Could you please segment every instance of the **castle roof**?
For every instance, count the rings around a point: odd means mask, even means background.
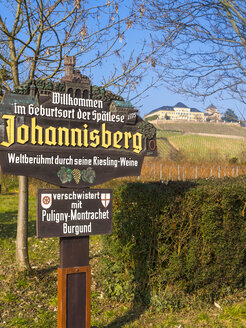
[[[196,112],[200,113],[202,111],[199,111],[199,110],[195,108],[191,108],[190,111],[192,112]]]
[[[217,107],[215,105],[211,104],[206,108],[217,109]]]
[[[147,115],[153,114],[160,111],[174,111],[174,108],[189,108],[189,107],[182,103],[183,102],[179,102],[174,106],[163,106],[153,110],[148,113]],[[191,112],[195,112],[200,113],[201,111],[197,110],[199,109],[194,108],[190,108],[190,113]]]
[[[3,113],[8,113],[13,112],[13,107],[15,103],[20,106],[26,106],[32,103],[35,103],[35,98],[31,97],[30,95],[16,94],[11,93],[7,93],[5,94],[4,95],[2,101],[0,105],[0,112]]]
[[[116,107],[123,107],[121,108],[125,107],[130,108],[134,108],[134,106],[130,103],[132,102],[126,101],[113,100],[112,102],[114,103]]]
[[[190,108],[188,107],[184,104],[182,102],[178,102],[175,106],[172,107],[177,108]]]

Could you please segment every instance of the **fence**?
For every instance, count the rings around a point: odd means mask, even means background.
[[[223,178],[227,176],[230,177],[236,177],[240,175],[246,175],[246,165],[229,164],[221,163],[210,163],[212,162],[198,164],[184,163],[176,164],[172,162],[167,162],[159,160],[149,160],[144,162],[142,170],[139,179],[149,181],[155,181],[184,180],[182,181],[203,178]]]

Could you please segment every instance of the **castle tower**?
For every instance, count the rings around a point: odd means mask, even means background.
[[[65,83],[65,92],[69,94],[73,97],[78,97],[78,98],[82,97],[88,99],[86,98],[90,98],[91,94],[91,84],[89,78],[86,76],[81,74],[79,70],[75,70],[76,59],[75,56],[64,56],[65,75],[61,80],[62,83]]]
[[[64,58],[65,74],[65,78],[70,79],[73,77],[75,64],[76,64],[76,60],[75,56],[65,56]]]

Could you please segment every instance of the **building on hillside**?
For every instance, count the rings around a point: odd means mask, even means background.
[[[205,119],[204,113],[195,108],[190,108],[180,102],[179,102],[174,106],[163,106],[157,109],[151,111],[149,114],[145,115],[144,119],[147,119],[151,117],[155,117],[159,120],[174,120],[195,121],[204,121]]]
[[[222,121],[221,115],[222,117],[221,113],[219,113],[216,107],[212,104],[211,105],[207,107],[205,115],[205,120],[211,122],[215,122]]]

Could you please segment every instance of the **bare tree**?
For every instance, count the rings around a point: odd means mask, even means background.
[[[223,94],[225,92],[230,94],[233,98],[237,97],[240,101],[245,102],[246,84],[246,4],[245,0],[202,0],[198,1],[192,0],[153,0],[149,1],[135,0],[136,8],[142,5],[143,11],[143,16],[141,20],[141,25],[152,33],[154,40],[150,40],[155,45],[159,44],[170,30],[175,30],[175,36],[169,44],[169,47],[162,48],[156,54],[156,67],[165,69],[165,75],[163,80],[170,86],[172,90],[199,97],[205,97],[217,93]]]
[[[102,79],[105,87],[113,86],[117,88],[118,94],[134,87],[140,78],[153,63],[153,56],[163,44],[158,45],[156,49],[147,48],[147,44],[143,41],[142,46],[131,50],[127,49],[127,38],[131,30],[142,15],[141,8],[126,8],[125,4],[129,4],[129,1],[123,0],[116,1],[112,0],[87,1],[73,0],[39,0],[34,1],[28,0],[21,1],[16,0],[9,2],[5,2],[0,5],[3,9],[0,18],[0,67],[5,69],[12,74],[12,84],[0,81],[0,89],[10,90],[28,79],[39,78],[46,79],[59,78],[62,68],[62,61],[65,55],[76,55],[77,68],[88,72],[93,71],[93,68],[102,66],[113,58],[116,63]]]
[[[155,54],[173,37],[172,33],[166,35],[161,42],[154,47],[148,48],[147,42],[143,41],[141,46],[136,47],[130,51],[127,47],[127,38],[131,29],[143,15],[143,7],[129,7],[132,3],[126,0],[99,0],[95,1],[65,0],[15,0],[0,2],[0,89],[10,91],[17,87],[25,81],[39,78],[44,80],[59,78],[62,70],[62,61],[65,55],[76,55],[77,69],[91,73],[95,67],[99,68],[114,58],[115,65],[110,67],[107,74],[102,78],[103,86],[108,87],[112,86],[118,94],[129,95],[131,91],[137,88],[141,79],[147,71],[155,66]],[[28,196],[27,177],[19,177],[19,209],[18,213],[16,255],[19,269],[29,269],[27,244]],[[150,86],[154,85],[157,81],[151,80]],[[134,94],[142,94],[143,90]]]

